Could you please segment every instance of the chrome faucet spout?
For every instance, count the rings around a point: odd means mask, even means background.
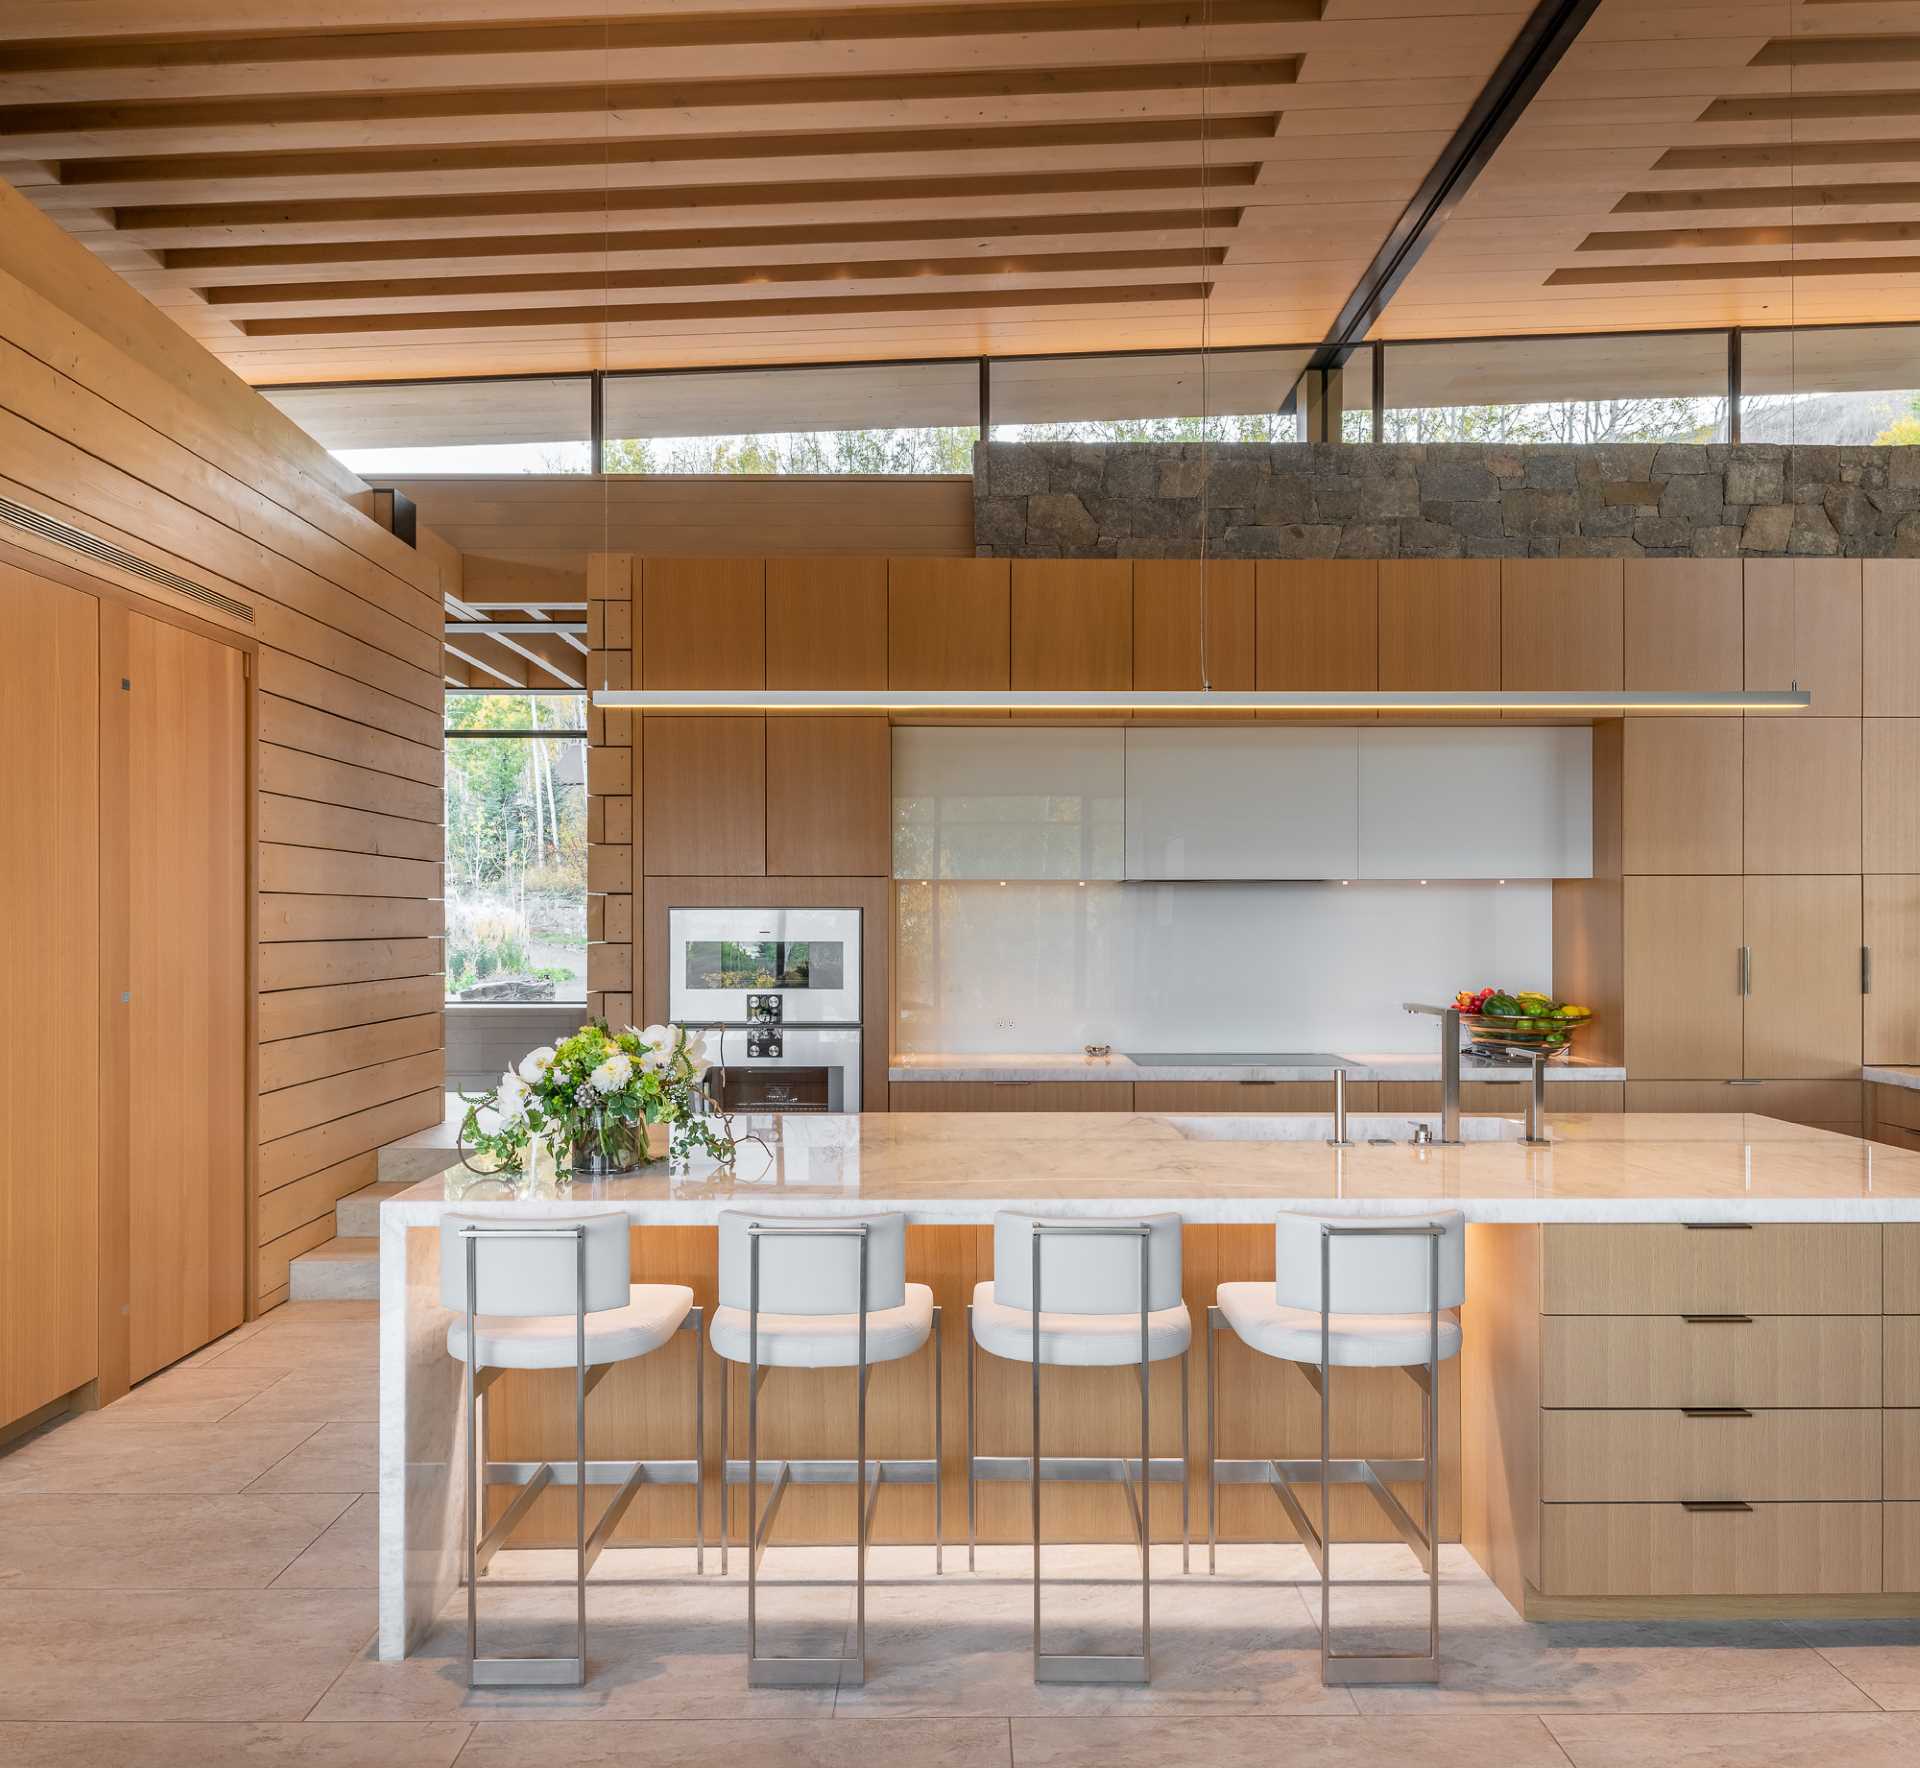
[[[1440,1061],[1442,1092],[1442,1117],[1439,1142],[1450,1145],[1460,1142],[1460,1013],[1458,1007],[1415,1002],[1403,1002],[1404,1010],[1410,1013],[1436,1016],[1440,1023]]]

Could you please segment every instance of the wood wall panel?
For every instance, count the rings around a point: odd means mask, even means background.
[[[280,937],[256,946],[243,926],[234,956],[256,992],[248,1038],[285,1039],[440,1016],[441,598],[458,587],[459,560],[427,533],[411,548],[367,515],[364,485],[107,270],[8,192],[0,189],[0,358],[0,432],[10,439],[7,469],[27,497],[167,568],[232,596],[247,620],[71,555],[59,562],[101,606],[131,608],[250,651],[255,658],[242,789],[263,855]],[[321,1123],[252,1154],[252,1211],[265,1224],[259,1192],[317,1176],[379,1143],[339,1147],[373,1131],[357,1112],[343,1131]],[[436,1044],[414,1051],[426,1080],[411,1099],[381,1105],[380,1141],[435,1122],[442,1112]],[[325,1184],[300,1188],[273,1208],[276,1246],[333,1231]],[[254,1303],[285,1289],[284,1256],[254,1273]],[[111,1398],[128,1376],[108,1358],[101,1397]],[[169,1024],[174,1043],[205,1042],[197,1025]],[[299,1058],[250,1054],[271,1076]],[[104,1294],[99,1318],[124,1333],[124,1318]]]
[[[887,560],[883,557],[823,557],[815,558],[769,558],[766,562],[766,685],[771,689],[809,688],[834,689],[886,688],[888,676],[887,603]]]
[[[841,717],[769,716],[766,721],[766,870],[769,875],[891,876],[891,727],[886,717]]]
[[[1700,689],[1722,692],[1738,691],[1744,684],[1744,579],[1742,561],[1628,560],[1624,580],[1624,686],[1630,690],[1673,691]]]
[[[1381,629],[1380,565],[1373,561],[1260,561],[1256,567],[1258,614],[1257,688],[1264,691],[1371,690],[1380,685]]]
[[[643,722],[649,772],[642,817],[645,870],[656,874],[765,876],[767,869],[767,721],[765,717],[649,715]]]
[[[639,684],[648,689],[689,688],[730,689],[761,688],[766,685],[765,561],[759,558],[662,558],[646,557],[638,589],[642,604]]]
[[[1014,690],[1108,691],[1129,689],[1133,684],[1132,566],[1125,561],[1067,561],[1016,560],[1012,561],[1010,678]]]
[[[1868,717],[1920,717],[1920,564],[1910,560],[1871,560],[1863,562],[1862,651],[1862,712]]]
[[[1505,560],[1501,566],[1501,685],[1508,689],[1567,691],[1621,688],[1624,678],[1624,566],[1620,560]]]
[[[7,905],[1,937],[16,1009],[7,1015],[0,1079],[0,1428],[94,1380],[100,1364],[97,1325],[100,1075],[95,1057],[101,1031],[99,605],[84,594],[0,561],[0,602],[7,638],[0,650],[0,731],[8,760],[8,789],[0,797],[0,897]]]
[[[1133,565],[1133,687],[1144,690],[1175,692],[1203,686],[1202,629],[1204,603],[1205,677],[1217,690],[1246,691],[1255,687],[1255,564],[1249,561],[1136,560]]]
[[[1501,684],[1501,563],[1493,560],[1429,561],[1386,560],[1379,564],[1379,687],[1383,689],[1456,690],[1498,689]]]
[[[889,560],[889,686],[898,689],[1008,689],[1011,683],[1011,567],[1009,561],[986,559],[896,559]]]
[[[1862,708],[1862,563],[1858,560],[1747,560],[1745,566],[1745,686],[1750,689],[1784,688],[1794,681],[1812,695],[1811,712],[1820,717],[1858,717]]]

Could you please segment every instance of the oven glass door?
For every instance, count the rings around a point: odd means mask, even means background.
[[[669,1007],[674,1020],[698,1024],[745,1024],[759,1016],[750,1009],[749,996],[778,997],[784,1024],[856,1025],[861,1021],[861,912],[857,909],[674,909],[669,911],[670,978]]]

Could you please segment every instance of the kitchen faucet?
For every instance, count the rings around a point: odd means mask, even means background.
[[[1440,1020],[1442,1105],[1440,1143],[1450,1145],[1460,1143],[1460,1015],[1458,1007],[1406,1002],[1402,1005],[1408,1013],[1434,1015]]]

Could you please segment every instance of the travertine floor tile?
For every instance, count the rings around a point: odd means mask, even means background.
[[[264,1369],[226,1369],[198,1364],[177,1366],[149,1378],[103,1412],[104,1419],[119,1420],[216,1423],[285,1377]]]
[[[1000,1719],[946,1723],[936,1729],[907,1720],[876,1721],[850,1726],[823,1719],[745,1719],[720,1722],[668,1721],[557,1726],[481,1721],[460,1761],[460,1768],[1010,1768],[1008,1722]]]
[[[204,1496],[17,1494],[0,1498],[0,1589],[174,1590],[266,1587],[323,1536],[348,1501],[340,1495]]]
[[[1565,1756],[1536,1717],[1424,1716],[1420,1717],[1230,1718],[1016,1718],[1012,1726],[1014,1768],[1567,1768]]]
[[[245,1764],[247,1768],[449,1768],[471,1735],[467,1724],[373,1725],[233,1722],[229,1723],[77,1723],[0,1725],[0,1759],[11,1768],[228,1768],[228,1764]]]
[[[1865,1622],[1799,1623],[1794,1628],[1796,1635],[1820,1653],[1823,1658],[1880,1706],[1892,1710],[1920,1713],[1920,1619]]]
[[[369,1494],[378,1490],[378,1428],[376,1423],[328,1423],[316,1428],[310,1424],[266,1425],[245,1427],[262,1430],[277,1428],[301,1433],[301,1439],[282,1460],[260,1474],[246,1489],[251,1493],[300,1492]]]
[[[20,1492],[202,1494],[238,1491],[296,1450],[316,1429],[310,1423],[286,1422],[251,1425],[190,1423],[111,1407],[101,1412],[77,1415],[0,1455],[0,1494]]]
[[[1909,1768],[1920,1759],[1920,1718],[1905,1714],[1775,1714],[1676,1719],[1551,1716],[1544,1721],[1576,1768]]]
[[[378,1497],[372,1493],[354,1497],[344,1510],[274,1581],[277,1588],[378,1589]],[[316,1494],[305,1497],[304,1502],[336,1504],[346,1502],[341,1494]]]
[[[0,1720],[302,1719],[370,1637],[376,1608],[371,1593],[283,1591],[124,1592],[0,1591]]]
[[[293,1371],[243,1401],[230,1415],[234,1421],[248,1423],[304,1420],[314,1422],[375,1422],[379,1414],[377,1372],[359,1370],[343,1371],[329,1365],[319,1371]]]

